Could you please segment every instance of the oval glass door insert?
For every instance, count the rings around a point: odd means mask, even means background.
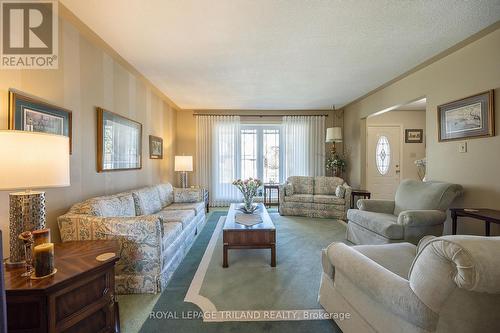
[[[382,175],[386,175],[389,170],[391,159],[391,151],[389,142],[387,137],[383,135],[379,137],[376,147],[376,164],[378,172]]]

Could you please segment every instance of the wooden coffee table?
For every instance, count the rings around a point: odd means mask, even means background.
[[[271,266],[276,267],[276,229],[265,207],[262,203],[259,203],[257,209],[253,214],[258,214],[262,217],[262,222],[251,226],[246,226],[235,222],[235,215],[240,213],[239,208],[243,204],[231,204],[223,229],[223,266],[224,268],[228,267],[228,249],[271,249]]]

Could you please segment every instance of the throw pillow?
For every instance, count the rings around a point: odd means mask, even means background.
[[[344,186],[340,185],[339,184],[336,188],[335,195],[340,198],[344,198],[345,196],[345,194],[346,190]]]
[[[289,183],[288,182],[285,186],[285,195],[288,196],[292,196],[294,193],[293,188],[293,184]]]

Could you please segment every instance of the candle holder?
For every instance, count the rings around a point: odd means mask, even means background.
[[[19,235],[19,239],[23,240],[24,246],[25,262],[26,272],[21,275],[21,276],[26,277],[30,277],[34,271],[33,264],[33,246],[34,242],[32,233],[29,231],[25,231]]]

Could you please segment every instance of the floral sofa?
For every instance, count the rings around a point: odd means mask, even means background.
[[[63,242],[68,241],[110,239],[119,240],[121,247],[121,258],[117,263],[115,270],[115,288],[117,294],[144,293],[156,293],[163,290],[206,222],[205,208],[202,189],[178,189],[167,183],[112,195],[92,198],[76,204],[64,215],[58,218],[58,224]]]
[[[351,188],[342,178],[321,176],[317,177],[295,176],[290,176],[285,183],[279,186],[279,211],[280,215],[289,215],[324,218],[334,218],[344,220],[346,219],[346,211],[350,206]]]

